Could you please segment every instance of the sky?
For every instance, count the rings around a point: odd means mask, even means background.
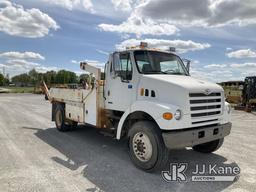
[[[191,60],[191,76],[214,82],[237,80],[242,80],[247,76],[256,75],[256,0],[250,0],[122,0],[12,0],[0,0],[0,71],[11,76],[26,72],[34,68],[40,72],[65,69],[81,74],[78,61],[88,61],[101,68],[108,59],[108,54],[117,50],[122,50],[129,46],[139,45],[141,41],[148,42],[149,46],[164,49],[176,46],[177,54],[182,58]]]

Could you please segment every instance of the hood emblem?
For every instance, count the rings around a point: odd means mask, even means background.
[[[209,95],[213,92],[209,89],[206,89],[204,92],[205,95]]]

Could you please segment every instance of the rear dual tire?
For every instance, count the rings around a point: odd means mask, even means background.
[[[57,105],[55,112],[55,121],[56,127],[59,131],[63,132],[71,130],[76,128],[77,126],[77,122],[71,121],[72,120],[67,120],[65,116],[65,110],[64,105],[59,105],[61,104]]]

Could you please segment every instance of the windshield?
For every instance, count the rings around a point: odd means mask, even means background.
[[[173,54],[169,53],[153,51],[135,51],[134,54],[135,60],[138,67],[139,72],[145,74],[163,74],[182,75],[188,75],[188,74],[184,65],[179,57]]]

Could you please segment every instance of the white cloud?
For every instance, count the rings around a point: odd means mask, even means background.
[[[228,66],[224,64],[212,64],[204,66],[204,68],[208,69],[217,68],[224,68]]]
[[[199,64],[201,62],[198,60],[192,60],[192,63],[195,64]]]
[[[111,1],[114,6],[116,10],[129,11],[131,11],[132,7],[132,0],[111,0]]]
[[[41,66],[34,67],[34,68],[37,72],[44,73],[48,71],[59,71],[60,69],[56,67],[52,66],[45,66],[39,65]]]
[[[232,51],[233,49],[229,47],[228,48],[227,46],[226,51]]]
[[[83,9],[91,11],[93,11],[93,5],[91,1],[92,0],[40,0],[42,1],[53,5],[62,7],[69,10],[78,9]]]
[[[167,20],[174,24],[178,24],[192,26],[190,25],[209,26],[222,26],[231,24],[240,25],[256,24],[256,2],[253,0],[242,0],[244,1],[236,0],[181,0],[150,0],[138,8],[138,12],[143,16],[152,18],[158,20]]]
[[[218,82],[236,80],[243,80],[247,76],[255,76],[256,74],[256,63],[235,63],[231,64],[214,64],[208,65],[204,67],[199,67],[201,66],[195,67],[192,64],[191,75],[197,78],[214,82]]]
[[[54,71],[60,70],[56,67],[52,66],[46,66],[40,63],[34,62],[30,60],[45,60],[45,59],[41,54],[33,52],[10,52],[12,51],[8,52],[0,53],[0,58],[4,59],[2,64],[0,64],[0,67],[4,67],[6,69],[6,73],[10,74],[10,76],[12,76],[17,75],[22,73],[26,73],[31,70],[34,69],[39,72],[44,72],[52,70],[56,70]],[[1,3],[0,5],[1,7]]]
[[[96,49],[97,52],[104,55],[109,55],[109,53],[105,51],[98,49]]]
[[[212,82],[220,82],[229,80],[234,79],[242,79],[241,76],[238,76],[236,77],[233,72],[234,71],[219,69],[214,70],[212,69],[208,71],[206,70],[202,70],[202,68],[192,68],[190,74],[191,72],[191,76],[195,78],[204,80]]]
[[[0,53],[0,57],[4,58],[13,59],[30,59],[43,60],[45,59],[41,54],[33,52],[2,52],[4,53]]]
[[[71,60],[70,62],[74,64],[76,64],[81,63],[79,61],[75,60]]]
[[[137,36],[146,35],[171,35],[179,33],[179,28],[184,27],[198,26],[203,27],[220,27],[230,25],[243,26],[251,24],[256,24],[256,1],[252,0],[192,0],[147,0],[135,1],[135,5],[131,5],[132,0],[112,0],[112,2],[117,8],[122,9],[131,10],[131,13],[127,20],[119,24],[108,24],[104,23],[99,25],[99,28],[105,31],[120,33],[136,34]]]
[[[159,23],[154,21],[150,19],[144,19],[135,15],[132,15],[132,16],[128,18],[128,20],[118,25],[110,24],[102,24],[98,25],[99,28],[104,31],[113,32],[124,34],[136,34],[138,37],[142,35],[158,35],[156,36],[165,35],[171,35],[176,34],[179,30],[177,27],[167,22],[163,23]]]
[[[1,31],[10,35],[30,38],[34,38],[43,37],[46,35],[48,35],[51,29],[56,30],[59,28],[59,27],[55,21],[49,16],[38,9],[32,8],[34,9],[24,9],[23,6],[12,3],[9,1],[5,0],[1,2],[0,7],[0,31]]]
[[[141,41],[146,42],[148,43],[149,47],[155,48],[159,48],[165,50],[169,50],[169,47],[175,47],[177,52],[180,53],[185,53],[189,51],[193,51],[202,50],[210,47],[210,44],[206,43],[203,44],[194,42],[190,40],[186,41],[180,40],[173,40],[155,39],[146,39],[142,40],[134,39],[129,39],[127,40],[126,40],[117,45],[116,46],[117,49],[120,50],[126,49],[126,47],[136,46],[140,44]]]
[[[40,64],[34,62],[30,62],[25,60],[13,59],[15,60],[7,60],[6,62],[6,66],[12,66],[19,67],[23,68],[28,69],[35,67],[40,66]]]
[[[245,63],[241,64],[231,64],[230,67],[235,68],[255,68],[255,71],[256,69],[256,63]],[[255,72],[256,75],[256,71]]]
[[[242,49],[244,50],[239,50],[231,52],[226,54],[229,58],[256,58],[256,51],[252,51],[251,49]]]

